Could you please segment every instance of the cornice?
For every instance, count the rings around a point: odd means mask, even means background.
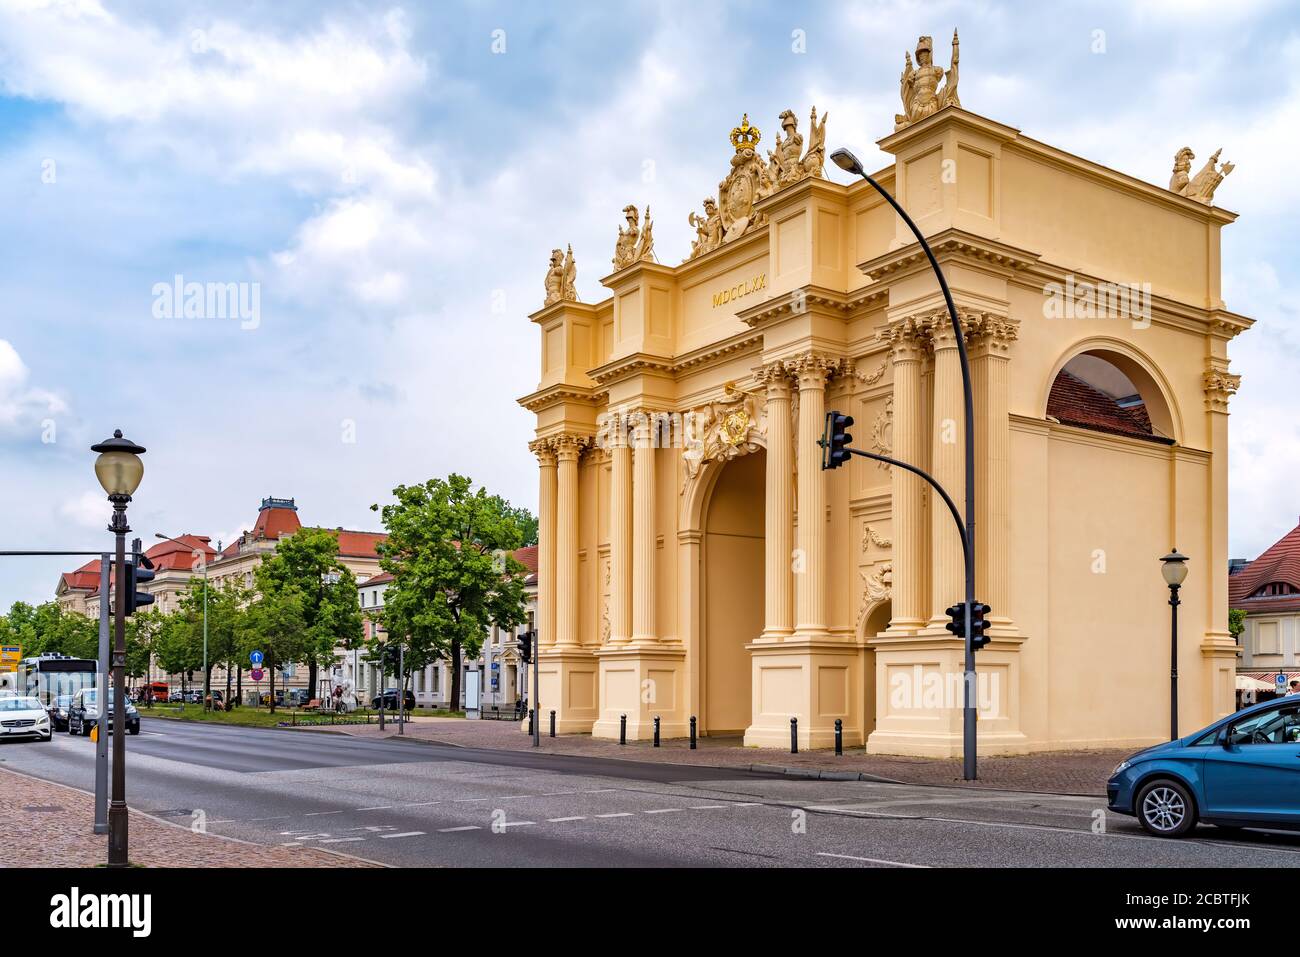
[[[589,371],[588,376],[596,382],[603,385],[637,374],[648,373],[671,377],[674,370],[673,360],[638,352],[614,359]]]
[[[926,239],[938,260],[960,258],[977,261],[1004,271],[1013,272],[1029,269],[1039,261],[1039,254],[954,228],[948,228]],[[859,264],[857,268],[869,278],[876,281],[902,273],[929,267],[928,259],[919,243],[914,242]]]
[[[737,317],[753,330],[787,316],[813,311],[847,320],[878,302],[883,302],[887,294],[885,290],[865,287],[846,293],[815,285],[808,285],[774,296],[756,305],[736,313]]]
[[[598,309],[599,304],[591,304],[570,300],[560,300],[529,315],[529,320],[540,325],[544,325],[560,317],[567,312],[583,313],[594,317]]]
[[[529,411],[536,412],[560,403],[574,403],[595,405],[602,394],[600,390],[568,385],[562,383],[540,389],[517,400],[520,405]]]
[[[895,154],[911,140],[943,126],[960,126],[1004,143],[1019,139],[1021,134],[1018,129],[963,109],[958,106],[950,106],[939,110],[924,119],[911,124],[878,140],[877,144],[882,151]]]
[[[750,351],[759,351],[762,347],[763,338],[761,334],[753,331],[739,333],[715,343],[684,353],[676,358],[672,371],[679,373],[701,366],[710,364],[719,359]]]

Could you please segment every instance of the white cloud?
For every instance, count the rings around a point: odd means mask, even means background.
[[[46,418],[64,414],[69,410],[66,403],[58,394],[45,389],[28,386],[29,372],[18,352],[9,341],[0,338],[0,432],[15,433],[25,429],[30,429],[34,438]]]
[[[87,491],[63,503],[59,509],[60,516],[82,529],[100,531],[106,528],[112,514],[112,506],[108,503],[104,494]]]

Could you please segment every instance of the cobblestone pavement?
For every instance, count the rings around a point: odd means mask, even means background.
[[[700,737],[698,749],[691,752],[687,740],[672,739],[656,750],[650,742],[630,742],[626,746],[584,735],[547,736],[544,727],[540,751],[552,753],[724,767],[766,766],[826,772],[858,773],[909,784],[945,785],[1065,794],[1104,795],[1105,783],[1115,765],[1135,748],[980,758],[978,765],[979,780],[970,783],[962,780],[962,760],[873,755],[867,755],[858,747],[837,758],[829,749],[793,754],[777,750],[742,747],[739,737]],[[513,721],[429,718],[406,726],[406,737],[416,740],[429,740],[475,748],[531,750],[531,738]],[[377,725],[359,725],[336,729],[358,737],[396,737],[396,726],[390,722],[381,734]]]
[[[106,863],[107,837],[92,834],[94,817],[93,796],[77,789],[0,769],[0,848],[0,867],[93,867]],[[348,856],[315,849],[268,847],[230,838],[196,833],[131,809],[129,821],[131,864],[150,867],[369,867],[378,865]]]

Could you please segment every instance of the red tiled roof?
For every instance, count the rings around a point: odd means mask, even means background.
[[[339,554],[344,557],[365,558],[378,558],[376,546],[387,539],[387,533],[355,531],[342,529],[334,529],[339,542]]]
[[[375,585],[385,584],[394,581],[394,576],[387,572],[382,572],[361,583],[360,587],[366,587]]]
[[[284,535],[293,533],[301,528],[301,523],[295,509],[284,507],[271,506],[260,509],[253,530],[255,537],[277,539]]]
[[[535,545],[519,548],[513,552],[513,557],[521,563],[531,573],[535,574],[538,569],[538,547]]]
[[[94,559],[74,571],[62,573],[61,582],[67,589],[76,590],[87,590],[93,592],[98,589],[100,577],[100,563],[99,559]]]
[[[1300,524],[1242,570],[1229,577],[1229,603],[1231,607],[1255,611],[1276,611],[1300,609],[1300,594],[1292,596],[1273,595],[1250,598],[1260,588],[1273,583],[1286,583],[1300,593]]]
[[[1067,371],[1062,371],[1057,377],[1049,395],[1047,414],[1064,424],[1108,433],[1164,442],[1170,441],[1154,434],[1148,414],[1144,406],[1122,407],[1110,396]]]
[[[156,570],[194,570],[195,552],[202,549],[206,561],[212,561],[217,553],[211,544],[209,536],[199,536],[191,534],[177,536],[177,541],[161,541],[146,551],[146,556],[154,562]]]

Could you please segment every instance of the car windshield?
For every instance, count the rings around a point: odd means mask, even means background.
[[[1229,732],[1231,744],[1279,744],[1300,743],[1300,706],[1288,706],[1277,709],[1267,710],[1251,715],[1232,725]]]
[[[8,697],[0,697],[0,711],[7,712],[37,710],[44,710],[38,699],[31,697],[6,696]]]
[[[72,697],[71,695],[59,695],[56,702],[58,707],[63,708],[67,708],[71,701]]]
[[[96,689],[88,689],[84,695],[84,702],[86,707],[93,707],[97,706],[97,695],[98,693]],[[110,688],[108,694],[109,707],[111,708],[115,702],[114,690]]]

